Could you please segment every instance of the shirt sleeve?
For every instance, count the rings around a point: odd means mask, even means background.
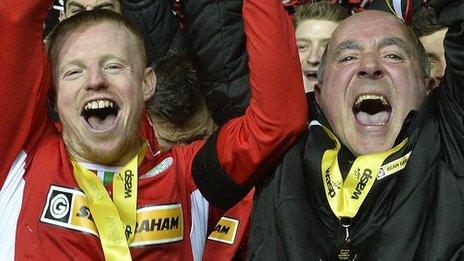
[[[223,209],[228,209],[245,196],[250,186],[262,177],[264,173],[269,172],[301,132],[305,129],[307,118],[307,107],[301,75],[301,71],[294,34],[294,29],[289,16],[279,0],[245,0],[243,7],[244,29],[247,37],[246,46],[249,57],[248,65],[250,72],[249,80],[251,91],[250,105],[243,116],[230,121],[220,129],[216,135],[212,135],[195,157],[192,168],[192,172],[195,182],[202,193],[211,203]]]
[[[440,130],[443,146],[442,144],[443,155],[445,160],[455,173],[463,177],[462,170],[464,166],[464,85],[462,79],[464,79],[464,1],[448,0],[432,1],[439,12],[439,19],[442,24],[448,28],[444,43],[447,66],[441,86],[437,88],[437,97],[438,113],[440,121]]]
[[[24,1],[2,0],[0,5],[0,96],[3,100],[0,104],[0,119],[1,123],[0,134],[0,187],[4,182],[8,171],[14,159],[21,149],[27,149],[30,144],[25,145],[30,132],[38,133],[45,127],[47,112],[46,101],[50,79],[50,73],[42,39],[44,21],[52,2],[48,0],[32,0]]]

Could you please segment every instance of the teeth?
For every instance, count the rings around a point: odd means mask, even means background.
[[[113,108],[114,106],[113,102],[108,100],[98,100],[90,102],[89,102],[85,105],[84,110],[97,109],[109,108]]]
[[[367,100],[371,100],[376,99],[381,101],[381,102],[384,106],[388,106],[388,102],[385,97],[379,95],[373,94],[365,94],[358,97],[358,98],[355,103],[356,106],[360,104],[362,101]]]

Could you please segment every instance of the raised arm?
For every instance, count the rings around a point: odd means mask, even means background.
[[[442,135],[443,143],[442,149],[445,151],[444,155],[446,161],[456,174],[464,176],[462,172],[464,165],[464,88],[463,80],[464,78],[464,1],[450,0],[440,0],[430,2],[435,7],[440,21],[443,25],[448,27],[448,31],[444,41],[445,49],[445,53],[447,65],[441,86],[436,91],[439,109],[440,125]]]
[[[193,164],[193,175],[197,185],[208,200],[215,205],[224,209],[230,207],[246,193],[247,187],[255,182],[274,165],[285,152],[300,133],[305,129],[307,118],[307,107],[301,75],[301,70],[297,53],[293,27],[290,18],[279,0],[245,0],[243,8],[244,26],[247,38],[246,45],[249,56],[250,83],[251,91],[250,105],[243,116],[232,120],[220,129],[219,133],[210,137],[196,157]]]
[[[5,181],[9,168],[20,150],[26,147],[26,141],[31,131],[37,132],[44,126],[47,115],[46,99],[50,82],[50,72],[42,40],[43,22],[53,1],[47,0],[29,0],[25,1],[1,0],[0,5],[0,95],[2,100],[0,104],[0,188]]]

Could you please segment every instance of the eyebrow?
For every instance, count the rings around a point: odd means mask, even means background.
[[[379,48],[383,48],[389,46],[396,46],[402,49],[403,49],[408,56],[411,54],[411,50],[405,42],[401,39],[397,37],[385,37],[380,41]]]
[[[401,39],[397,37],[386,37],[381,40],[379,45],[379,49],[389,46],[396,46],[402,49],[406,52],[407,55],[410,55],[411,51],[411,50],[405,42]],[[349,40],[347,40],[342,42],[336,47],[335,54],[336,55],[345,50],[356,50],[360,51],[364,48],[363,47],[359,41]]]
[[[106,3],[102,3],[94,6],[94,9],[101,9],[107,7],[114,7],[113,3],[109,2],[104,2]]]
[[[76,7],[82,9],[84,9],[84,6],[82,4],[72,1],[68,3],[67,9],[71,8],[72,7]]]
[[[305,37],[300,37],[295,39],[298,41],[308,42],[312,42],[311,38]],[[320,41],[327,41],[331,38],[329,37],[324,38],[320,39]]]
[[[363,49],[362,46],[359,41],[349,40],[347,40],[342,42],[336,47],[335,51],[335,55],[337,55],[341,52],[345,50],[359,50],[359,51]]]
[[[431,59],[439,60],[441,58],[439,56],[433,53],[431,53],[427,52],[427,56],[430,60]]]
[[[304,37],[299,37],[301,38],[296,38],[297,41],[311,42],[312,41],[308,38]]]
[[[98,4],[94,6],[93,5],[93,9],[101,9],[107,7],[114,7],[113,3],[111,2],[106,2]],[[68,7],[66,8],[76,7],[80,9],[85,9],[85,6],[79,3],[72,1],[68,3]]]

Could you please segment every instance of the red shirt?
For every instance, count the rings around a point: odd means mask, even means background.
[[[202,141],[188,146],[175,148],[170,152],[155,156],[148,154],[139,169],[138,222],[136,237],[130,244],[133,259],[145,259],[187,260],[201,258],[207,236],[208,228],[212,229],[222,213],[221,191],[205,185],[226,180],[232,187],[252,184],[272,167],[272,163],[278,159],[305,128],[307,111],[300,66],[291,21],[279,1],[246,0],[243,7],[249,57],[251,97],[250,106],[243,117],[233,119],[220,129],[214,148],[207,151],[200,150]],[[0,116],[3,124],[0,133],[0,207],[2,211],[0,222],[0,260],[21,259],[38,259],[49,260],[58,258],[99,260],[103,258],[101,246],[85,204],[85,197],[76,184],[63,142],[58,132],[47,119],[47,96],[50,83],[50,72],[42,40],[42,23],[52,1],[36,0],[23,1],[3,0],[0,4],[0,77]],[[214,160],[208,160],[205,155],[215,155],[219,167],[226,175],[205,171]],[[172,157],[172,165],[160,172],[155,170],[157,166]],[[191,173],[196,161],[201,166]]]

